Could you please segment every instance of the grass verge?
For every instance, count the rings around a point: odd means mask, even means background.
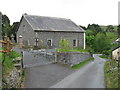
[[[23,88],[24,88],[24,84],[25,78],[26,73],[24,69],[22,72],[21,82],[20,87]]]
[[[66,49],[57,49],[57,52],[84,52],[88,53],[88,51],[84,49],[80,48],[78,48],[70,50]]]
[[[13,60],[14,59],[20,56],[20,53],[13,51],[11,52],[9,53],[11,54],[5,54],[5,56],[2,52],[2,61],[4,59],[3,72],[3,76],[5,76],[9,74],[9,72],[11,72],[12,71],[14,67]]]
[[[94,60],[94,58],[92,57],[87,60],[75,65],[70,68],[76,69],[79,69],[80,68],[89,62]]]
[[[108,57],[104,55],[100,55],[99,57],[104,59],[108,59]]]
[[[107,88],[118,88],[119,86],[120,82],[119,78],[120,80],[120,76],[118,74],[120,70],[120,66],[118,69],[118,62],[114,60],[109,60],[108,62],[107,60],[104,66],[105,79],[106,87]]]

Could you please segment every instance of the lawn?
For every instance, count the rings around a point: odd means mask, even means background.
[[[120,84],[120,75],[118,75],[119,70],[120,72],[120,66],[118,69],[118,62],[114,60],[110,60],[106,62],[104,68],[105,78],[106,88],[118,88],[118,87]],[[119,85],[118,86],[118,84],[119,84]]]
[[[74,69],[79,69],[80,68],[89,62],[94,60],[94,58],[92,57],[87,60],[80,63],[73,66],[71,67]]]

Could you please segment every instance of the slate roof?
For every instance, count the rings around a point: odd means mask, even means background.
[[[31,26],[33,29],[33,30],[38,31],[65,31],[80,32],[85,32],[82,28],[77,25],[69,19],[62,18],[52,17],[39,16],[33,15],[23,15],[23,16]]]

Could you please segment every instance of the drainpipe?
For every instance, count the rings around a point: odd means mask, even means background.
[[[84,34],[84,50],[86,46],[85,43],[86,45],[85,40],[85,31]]]

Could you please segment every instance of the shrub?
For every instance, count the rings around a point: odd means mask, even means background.
[[[62,51],[68,51],[72,49],[72,46],[68,39],[62,39],[61,41],[60,39],[59,46]]]
[[[105,50],[101,53],[108,56],[109,56],[111,52],[110,50]]]
[[[20,53],[16,52],[17,51],[14,51],[10,52],[10,58],[15,58],[20,56]]]

